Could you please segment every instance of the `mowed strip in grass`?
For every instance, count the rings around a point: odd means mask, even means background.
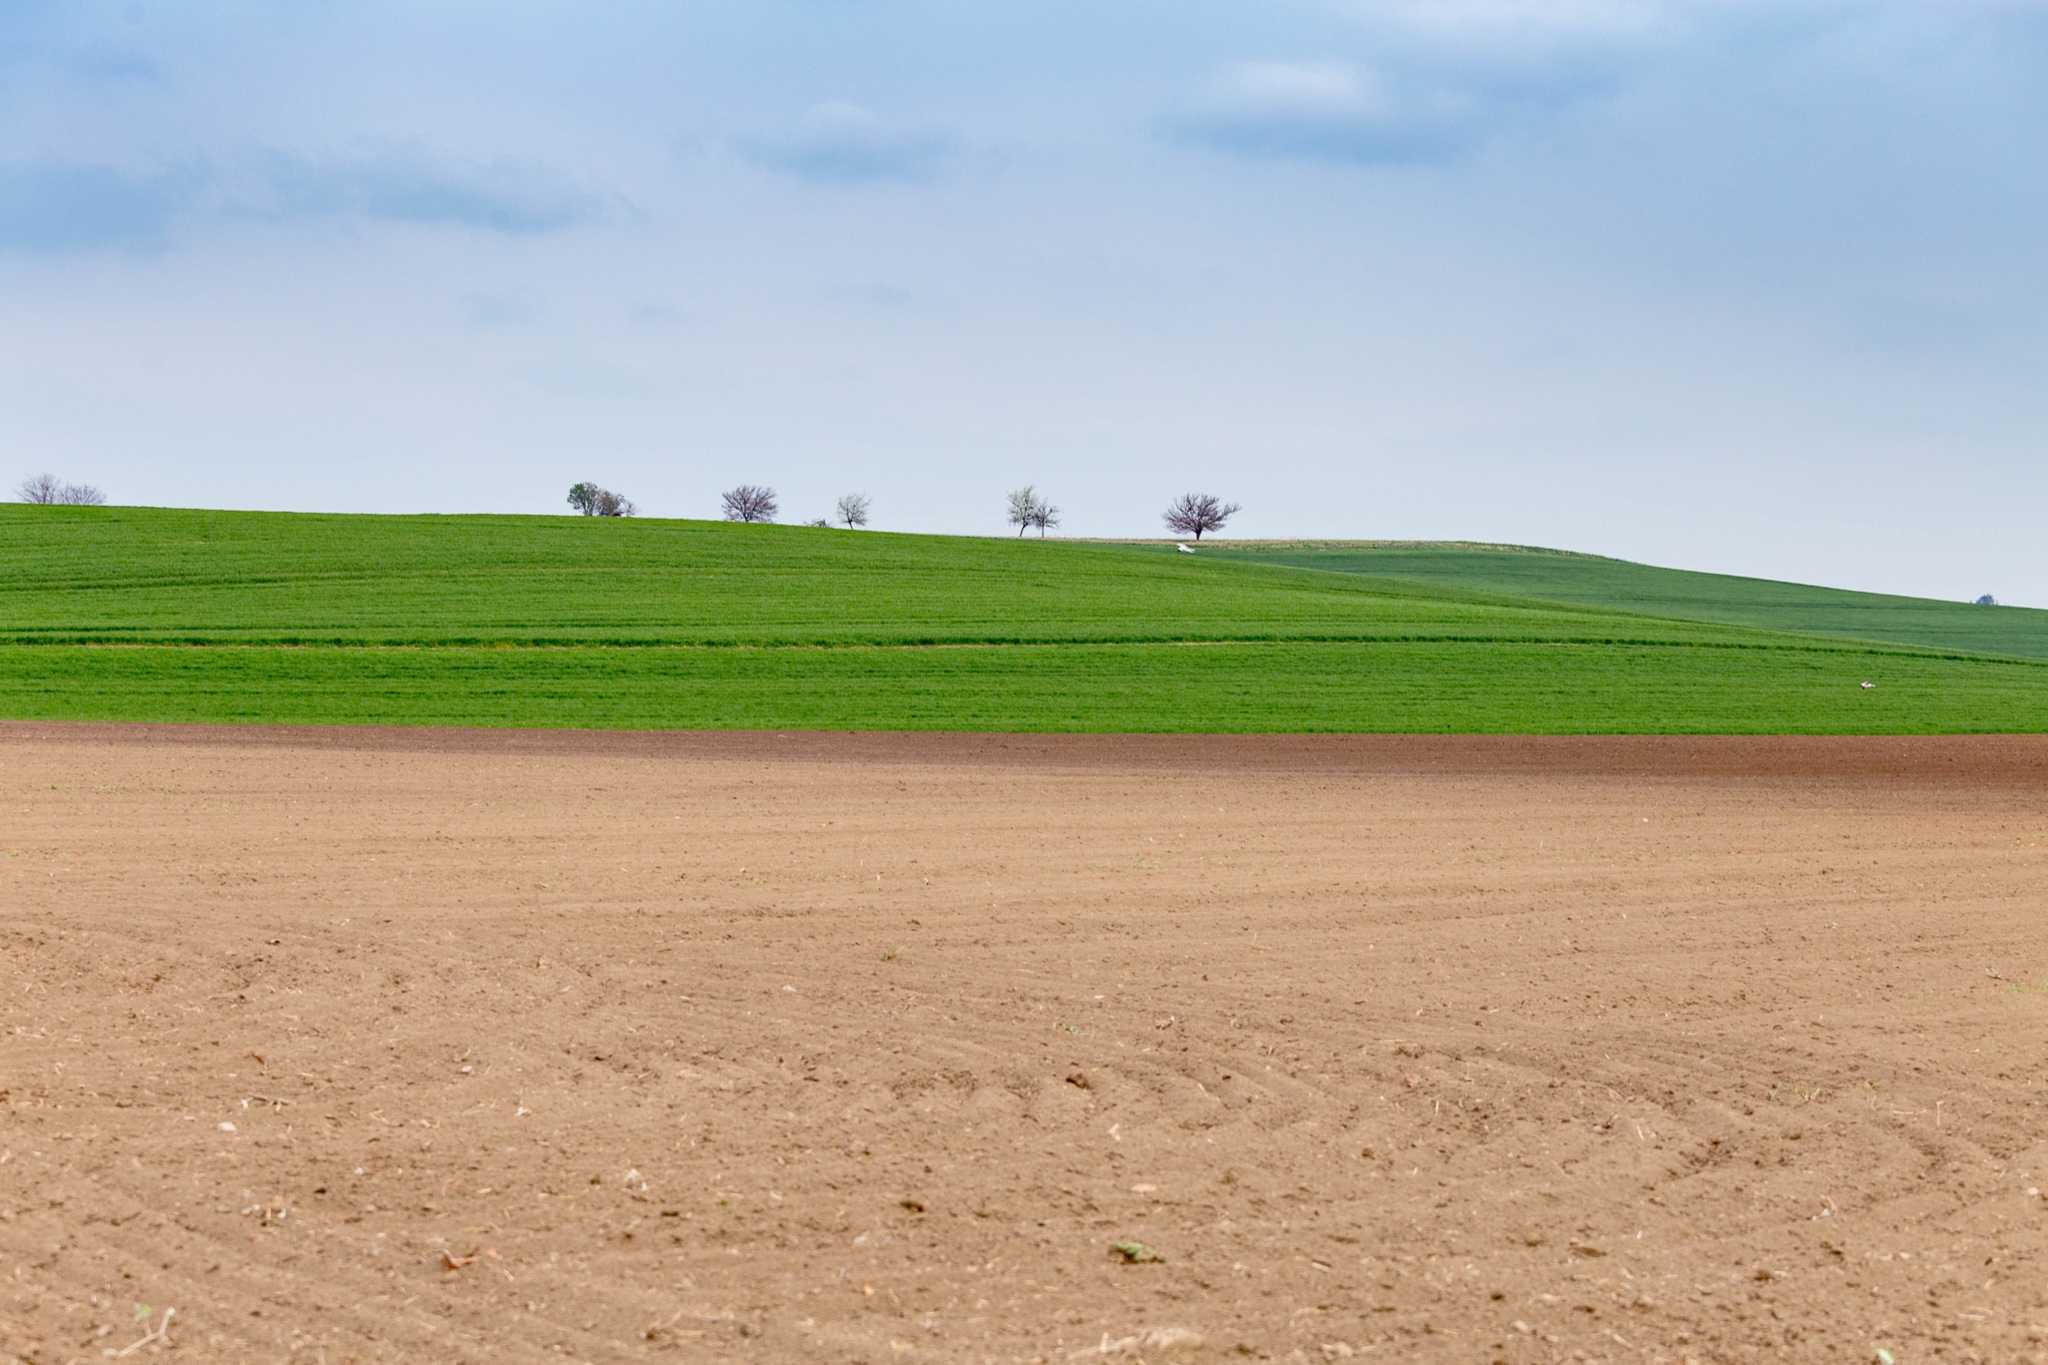
[[[0,509],[0,714],[11,718],[632,728],[775,728],[1238,732],[1323,731],[1919,733],[2048,729],[2048,663],[1970,657],[1525,599],[1490,592],[1178,554],[1174,549],[567,517],[367,517],[129,509]]]

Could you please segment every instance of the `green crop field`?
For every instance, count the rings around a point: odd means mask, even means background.
[[[536,726],[1157,731],[1836,732],[2048,730],[2048,662],[1941,648],[1683,617],[1663,601],[1538,598],[1526,583],[1287,563],[1280,552],[1178,554],[1172,547],[922,536],[696,522],[539,517],[389,517],[16,506],[0,510],[0,717],[10,718]]]
[[[2048,659],[2048,611],[1856,592],[1760,579],[1669,569],[1582,554],[1508,546],[1337,542],[1220,544],[1214,553],[1234,560],[1508,594],[1520,597],[1712,622],[1985,653]]]
[[[1327,638],[1696,638],[1698,627],[1452,588],[1295,572],[1271,573],[1155,547],[867,533],[702,522],[501,516],[397,517],[0,506],[7,556],[0,574],[0,642],[251,644],[982,644]]]

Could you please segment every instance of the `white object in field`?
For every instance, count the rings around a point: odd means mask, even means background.
[[[1191,547],[1183,543],[1184,544],[1178,544],[1176,548],[1183,553],[1196,553]]]
[[[1864,681],[1860,683],[1860,687],[1865,690],[1869,690],[1875,688],[1875,683],[1870,681]]]

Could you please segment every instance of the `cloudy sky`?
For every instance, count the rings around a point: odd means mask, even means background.
[[[1003,492],[1028,480],[1065,509],[1069,535],[1152,534],[1167,497],[1194,488],[1242,502],[1242,535],[1480,539],[1564,546],[1678,565],[1941,596],[2048,602],[2048,3],[1581,0],[748,0],[740,1],[12,0],[0,9],[0,476],[48,470],[137,503],[343,510],[556,512],[576,478],[621,488],[653,516],[710,516],[724,486],[771,483],[792,520],[865,489],[883,529],[1000,533]]]

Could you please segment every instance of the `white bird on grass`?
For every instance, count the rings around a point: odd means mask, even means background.
[[[1183,553],[1196,553],[1191,547],[1183,543],[1177,545],[1177,549]]]

